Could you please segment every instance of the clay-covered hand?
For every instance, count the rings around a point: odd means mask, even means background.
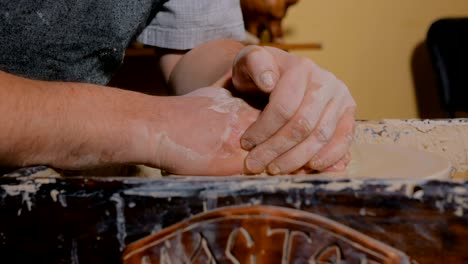
[[[328,170],[343,170],[349,161],[348,151],[354,134],[356,104],[347,87],[331,73],[321,68],[309,59],[303,58],[272,47],[247,46],[242,49],[235,58],[232,78],[235,89],[241,92],[251,93],[259,90],[269,95],[269,100],[259,117],[246,131],[241,138],[241,144],[244,149],[250,151],[245,162],[245,166],[250,173],[259,173],[265,170],[271,174],[289,173],[304,169],[323,171]]]
[[[208,87],[199,89],[183,96],[169,97],[171,106],[168,110],[165,132],[154,135],[154,139],[152,143],[156,147],[154,151],[158,152],[153,155],[159,159],[153,165],[174,174],[191,175],[232,175],[244,172],[244,162],[247,152],[240,147],[240,137],[259,115],[259,111],[251,107],[241,99],[232,97],[229,91],[222,88]]]

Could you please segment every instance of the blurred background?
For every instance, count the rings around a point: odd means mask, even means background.
[[[444,17],[468,17],[468,0],[394,0],[390,1],[378,0],[301,0],[289,8],[286,16],[283,21],[284,39],[286,43],[305,42],[320,42],[324,47],[320,50],[295,50],[290,52],[308,57],[335,74],[347,84],[358,104],[357,118],[362,119],[403,118],[431,118],[446,117],[446,113],[440,110],[434,73],[425,44],[426,35],[432,22]]]
[[[290,52],[310,58],[336,75],[347,84],[358,104],[357,119],[402,118],[447,118],[449,114],[441,108],[437,79],[426,43],[427,33],[432,23],[442,18],[468,18],[468,0],[395,0],[391,1],[377,0],[272,0],[267,3],[283,4],[281,8],[288,10],[285,14],[281,14],[283,35],[282,43],[288,45],[296,45],[296,48],[287,48]],[[155,70],[157,58],[152,48],[133,47],[128,49],[124,64],[109,85],[162,95],[166,94],[164,90],[155,91],[154,87],[161,87],[161,77]],[[468,63],[464,67],[467,90],[462,93],[467,95],[466,101],[458,93],[451,97],[467,102],[461,104],[468,110]],[[249,8],[256,9],[265,1],[241,0]],[[468,23],[465,38],[466,43],[465,56],[468,61]],[[253,13],[253,19],[261,19],[259,14]],[[467,114],[459,113],[455,117],[467,117]],[[286,9],[283,3],[293,3]],[[318,43],[322,48],[313,47]]]

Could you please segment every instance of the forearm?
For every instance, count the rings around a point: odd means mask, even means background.
[[[222,86],[224,81],[230,78],[234,58],[239,51],[243,48],[242,44],[233,40],[223,39],[212,41],[203,44],[191,50],[182,56],[175,65],[170,72],[169,83],[174,93],[178,95],[187,93],[196,89],[213,85]],[[168,68],[175,63],[173,59],[168,61],[167,66],[161,65],[164,73],[164,67]]]
[[[141,112],[150,111],[144,107],[149,104],[147,95],[105,87],[87,84],[56,82],[33,81],[0,72],[0,122],[3,126],[0,130],[0,165],[15,166],[21,166],[39,164],[45,164],[61,168],[74,169],[122,163],[148,163],[146,150],[144,146],[147,135],[145,124],[148,120],[142,120],[141,116],[146,116]],[[155,111],[152,115],[155,122],[160,122],[161,115]]]

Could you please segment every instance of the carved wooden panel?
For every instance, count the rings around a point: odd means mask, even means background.
[[[123,255],[123,262],[127,264],[154,263],[166,264],[187,263],[226,263],[245,264],[279,263],[283,264],[296,263],[323,264],[340,263],[366,263],[370,264],[383,263],[409,263],[408,258],[401,252],[393,248],[329,219],[307,212],[279,207],[265,206],[242,206],[240,207],[227,207],[198,215],[133,243],[126,248]]]

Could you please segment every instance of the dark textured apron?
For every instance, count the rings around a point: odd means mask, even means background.
[[[92,83],[104,85],[108,82],[123,60],[124,52],[127,46],[144,27],[154,15],[160,4],[165,1],[149,0],[27,0],[20,1],[0,0],[0,70],[13,74],[33,79],[54,81],[54,80]]]

